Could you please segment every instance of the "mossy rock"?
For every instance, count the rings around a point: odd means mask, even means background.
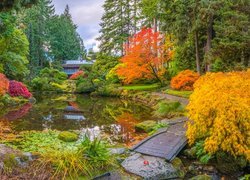
[[[190,180],[212,180],[211,176],[207,175],[200,175],[190,178]]]
[[[172,159],[172,162],[171,162],[173,166],[177,171],[179,178],[184,178],[186,174],[185,168],[181,160],[181,159],[176,157],[173,161]]]
[[[64,132],[60,132],[58,136],[59,139],[65,142],[72,142],[77,141],[78,137],[79,136],[75,133],[67,131],[62,131]]]
[[[147,121],[146,121],[136,124],[135,127],[136,132],[144,132],[148,133],[152,131],[156,125],[158,123],[155,121],[149,120]]]
[[[217,154],[216,152],[216,157],[217,163],[215,165],[218,170],[223,173],[228,174],[232,174],[237,173],[243,170],[247,165],[247,160],[243,157],[238,157],[236,158],[231,155],[228,154],[223,152],[218,152]]]
[[[194,147],[191,148],[183,150],[185,151],[182,153],[190,159],[196,159],[197,158],[196,153],[196,148]]]

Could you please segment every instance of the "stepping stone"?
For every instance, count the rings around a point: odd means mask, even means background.
[[[169,163],[164,159],[156,157],[144,155],[142,155],[139,153],[135,153],[135,154],[127,158],[122,162],[122,166],[127,172],[140,176],[145,179],[155,180],[164,179],[168,179],[177,178],[179,177],[178,172],[173,166],[171,163]]]

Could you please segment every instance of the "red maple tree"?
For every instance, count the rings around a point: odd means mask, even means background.
[[[118,76],[122,79],[123,83],[127,84],[131,83],[136,80],[145,79],[157,79],[162,84],[162,76],[165,72],[164,64],[167,60],[164,54],[164,50],[163,35],[158,32],[156,32],[151,28],[143,28],[142,30],[130,38],[127,43],[125,49],[126,54],[120,60],[123,65],[118,68],[116,72]]]

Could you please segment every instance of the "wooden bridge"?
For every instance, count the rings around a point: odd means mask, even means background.
[[[136,145],[130,150],[132,150],[136,152],[138,152],[142,154],[154,156],[164,158],[169,161],[173,160],[184,147],[187,143],[187,140],[185,136],[186,129],[184,125],[187,120],[187,118],[186,117],[182,117],[174,120],[168,120],[169,127],[161,130],[157,133],[147,138]]]

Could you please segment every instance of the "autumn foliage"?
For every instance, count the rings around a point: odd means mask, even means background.
[[[9,94],[13,97],[21,96],[25,98],[30,98],[32,95],[24,84],[20,82],[13,80],[11,82],[10,80],[9,87]]]
[[[154,32],[154,30],[150,28],[144,28],[139,32],[129,39],[129,40],[125,47],[125,55],[120,60],[123,65],[119,67],[116,71],[118,76],[122,79],[123,83],[128,84],[140,79],[156,79],[160,81],[161,77],[165,73],[164,62],[168,60],[168,58],[166,58],[166,54],[164,54],[164,50],[163,37],[159,32]],[[172,55],[172,53],[168,51],[168,55]]]
[[[204,147],[205,151],[211,154],[221,151],[227,152],[235,156],[244,156],[250,161],[250,142],[249,138],[250,126],[250,71],[245,72],[215,73],[208,73],[200,78],[194,85],[194,92],[190,98],[190,102],[187,108],[189,112],[189,116],[190,122],[188,122],[187,137],[190,144],[193,144],[196,140],[203,139],[205,140]]]
[[[81,77],[85,77],[85,75],[84,71],[80,70],[82,71],[79,71],[70,76],[71,81],[72,80],[75,80]]]
[[[171,87],[172,89],[181,90],[193,90],[193,85],[198,78],[199,78],[199,74],[190,70],[186,70],[182,71],[176,76],[172,78],[171,83]]]
[[[9,80],[7,79],[5,75],[0,73],[0,96],[6,94],[4,93],[8,92],[9,84]]]

